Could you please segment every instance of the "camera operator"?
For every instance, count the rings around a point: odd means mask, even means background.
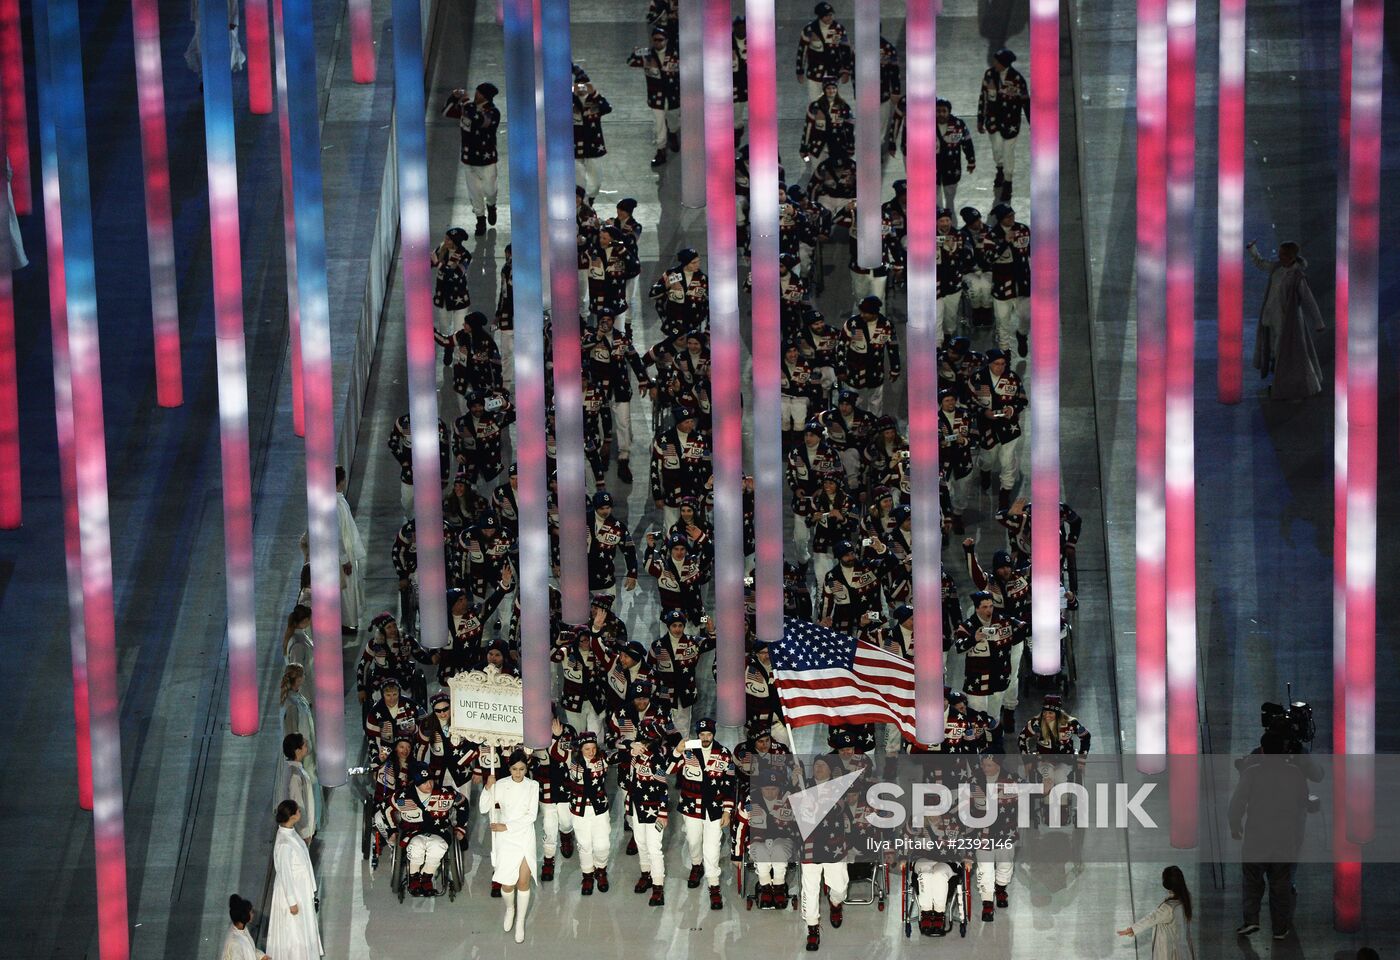
[[[1243,922],[1236,932],[1243,937],[1258,932],[1260,907],[1267,883],[1273,940],[1284,940],[1290,935],[1297,894],[1293,885],[1297,855],[1302,843],[1309,802],[1308,782],[1322,780],[1322,770],[1302,749],[1302,742],[1274,726],[1262,736],[1259,749],[1238,764],[1241,774],[1229,806],[1230,835],[1237,840],[1242,838]]]

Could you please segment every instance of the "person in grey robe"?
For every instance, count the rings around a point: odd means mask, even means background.
[[[1322,373],[1313,338],[1314,333],[1324,329],[1323,318],[1306,279],[1307,262],[1301,255],[1297,242],[1280,243],[1277,260],[1268,260],[1260,254],[1254,241],[1247,246],[1253,265],[1270,275],[1258,322],[1253,363],[1263,379],[1273,376],[1267,397],[1273,400],[1299,400],[1318,394],[1322,388]]]

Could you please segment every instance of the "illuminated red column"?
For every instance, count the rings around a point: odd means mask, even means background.
[[[705,97],[702,80],[703,39],[701,34],[706,0],[679,0],[678,8],[679,22],[678,50],[680,63],[682,204],[690,208],[701,208],[706,203],[705,170]]]
[[[89,700],[94,803],[93,825],[99,950],[102,960],[125,960],[129,955],[129,936],[117,651],[115,633],[100,340],[97,310],[81,34],[76,0],[48,0],[47,9],[53,95],[49,100],[58,153],[64,160],[57,168],[61,187],[67,312],[74,422],[83,426],[74,435]]]
[[[743,528],[743,415],[741,397],[741,335],[739,319],[738,253],[734,241],[736,233],[735,161],[730,0],[704,0],[703,63],[707,249],[709,277],[711,352],[711,399],[714,476],[714,578],[717,643],[717,689],[718,721],[722,726],[741,727],[745,724],[745,558]]]
[[[1349,364],[1347,386],[1348,444],[1347,448],[1346,657],[1347,836],[1353,843],[1365,843],[1372,838],[1374,793],[1372,762],[1375,748],[1375,581],[1376,539],[1379,191],[1383,50],[1383,5],[1381,0],[1354,0],[1353,13],[1349,189],[1348,342]]]
[[[155,368],[158,404],[163,407],[177,407],[183,402],[178,301],[172,219],[158,0],[132,0],[134,41],[145,189],[145,202],[155,353]],[[228,30],[222,29],[226,46]]]
[[[1,249],[4,255],[0,257],[0,529],[18,529],[22,520],[22,493],[15,334],[12,271],[27,265],[22,262],[10,262],[8,242]],[[0,158],[4,158],[7,132],[0,123]],[[0,205],[0,210],[9,215],[4,205]],[[7,189],[0,180],[0,190]]]
[[[19,0],[0,0],[0,123],[5,129],[5,150],[3,155],[9,157],[13,175],[12,187],[15,212],[20,215],[27,215],[32,209],[31,184],[24,64]]]
[[[1060,669],[1060,455],[1059,174],[1059,0],[1030,0],[1031,79],[1031,206],[1035,235],[1032,248],[1030,416],[1031,420],[1032,565],[1032,668],[1037,675],[1054,676]]]
[[[279,130],[282,188],[289,339],[291,358],[291,380],[294,435],[304,437],[305,429],[300,328],[292,173],[282,5],[282,0],[272,0],[276,87],[279,106]]]
[[[753,448],[756,529],[755,582],[756,638],[772,644],[781,639],[783,619],[783,537],[768,532],[782,531],[785,511],[784,463],[781,449],[780,392],[782,342],[779,280],[777,71],[776,66],[774,0],[748,0],[745,4],[749,87],[749,213],[752,286],[751,299],[753,402]]]
[[[257,115],[269,114],[272,110],[272,91],[271,68],[269,56],[269,23],[268,0],[244,0],[247,68],[250,113]]]
[[[1166,737],[1165,492],[1165,405],[1163,367],[1165,355],[1166,162],[1165,151],[1166,89],[1166,0],[1139,0],[1137,23],[1137,78],[1136,315],[1137,359],[1135,552],[1136,626],[1136,747],[1141,772],[1158,772],[1162,767],[1153,759],[1166,754]]]
[[[366,84],[374,82],[376,69],[373,30],[372,0],[348,0],[352,64],[352,78],[355,83]]]
[[[1337,195],[1334,417],[1333,646],[1333,755],[1339,757],[1346,755],[1346,592],[1347,430],[1348,312],[1349,186],[1352,43],[1352,1],[1340,0],[1338,177]],[[1359,850],[1347,840],[1345,775],[1332,776],[1333,797],[1333,897],[1334,927],[1343,932],[1359,930],[1361,914],[1361,867]]]
[[[1194,757],[1198,751],[1195,541],[1194,389],[1195,317],[1194,229],[1196,0],[1167,0],[1168,93],[1167,160],[1167,235],[1178,239],[1167,251],[1166,362],[1166,606],[1167,616],[1168,754],[1175,760]],[[1172,843],[1178,847],[1193,846],[1197,835],[1196,767],[1190,760],[1174,763],[1171,783],[1173,804]]]
[[[857,203],[856,207],[857,259],[861,268],[872,269],[882,264],[881,236],[882,220],[881,201],[883,132],[880,128],[880,0],[855,0],[854,42],[856,114],[855,118]]]
[[[911,398],[915,390],[937,382],[936,265],[936,0],[906,0],[906,153],[908,220],[907,238],[908,376]],[[911,478],[911,536],[913,556],[915,711],[916,739],[925,744],[941,743],[944,731],[942,603],[938,422],[937,405],[929,402],[909,403],[909,431]]]
[[[93,810],[93,777],[90,747],[90,715],[78,507],[71,370],[68,337],[62,217],[49,62],[48,14],[46,4],[37,4],[33,15],[37,107],[40,147],[42,194],[47,250],[48,282],[60,488],[62,498],[66,580],[68,601],[79,806],[85,810]]]
[[[1217,190],[1217,263],[1218,301],[1217,388],[1219,401],[1230,405],[1241,400],[1243,364],[1243,247],[1246,30],[1245,0],[1220,0],[1219,15],[1218,167]]]

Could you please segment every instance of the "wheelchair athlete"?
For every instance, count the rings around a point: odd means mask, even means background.
[[[400,843],[407,862],[405,874],[408,892],[416,897],[437,895],[433,878],[453,839],[459,841],[465,836],[468,825],[466,799],[459,793],[441,786],[427,766],[419,765],[414,769],[414,786],[400,789],[393,795],[389,810],[392,830],[391,840]]]

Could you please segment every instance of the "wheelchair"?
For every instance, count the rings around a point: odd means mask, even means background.
[[[860,906],[874,904],[879,912],[885,910],[889,887],[889,865],[870,862],[857,862],[848,864],[848,886],[844,904]],[[864,894],[858,894],[857,890],[863,890]]]
[[[1068,697],[1077,682],[1077,666],[1074,641],[1074,622],[1077,618],[1076,613],[1070,612],[1062,615],[1060,637],[1060,671],[1052,676],[1038,676],[1033,669],[1032,638],[1028,636],[1022,646],[1022,660],[1018,683],[1018,691],[1021,699],[1027,700],[1050,693],[1057,693]]]
[[[434,896],[439,896],[445,891],[451,903],[463,887],[464,866],[462,846],[454,831],[448,830],[448,846],[433,876]],[[407,892],[407,849],[408,839],[398,835],[393,843],[389,844],[391,862],[390,889],[401,904],[404,900]]]
[[[737,889],[744,898],[745,910],[752,910],[757,903],[760,909],[777,910],[790,906],[795,911],[799,909],[800,893],[800,866],[792,859],[794,852],[792,842],[783,840],[767,840],[752,845],[736,868]],[[787,867],[784,886],[787,891],[784,904],[762,903],[759,892],[758,873],[755,864],[760,862],[785,863]],[[757,859],[753,855],[756,849],[759,854]]]
[[[971,862],[963,861],[949,880],[948,899],[944,906],[945,926],[943,936],[951,931],[953,924],[957,925],[959,936],[965,938],[972,907],[973,871]],[[917,871],[908,860],[901,864],[902,919],[905,938],[911,937],[920,913],[917,892]]]

